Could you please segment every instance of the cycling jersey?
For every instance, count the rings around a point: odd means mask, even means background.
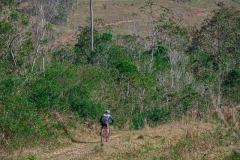
[[[109,114],[104,114],[100,119],[100,123],[103,124],[108,124],[109,120],[112,120],[112,123],[114,121],[112,116]]]

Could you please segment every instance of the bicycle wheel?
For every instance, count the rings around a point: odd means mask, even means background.
[[[109,142],[108,141],[109,133],[108,128],[104,127],[101,131],[101,143],[103,143],[103,141]]]
[[[106,140],[108,143],[110,136],[110,127],[108,127],[108,131],[106,136]]]

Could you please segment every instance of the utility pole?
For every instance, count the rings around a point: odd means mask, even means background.
[[[90,17],[91,21],[90,19],[91,23],[90,22],[91,27],[90,25],[91,31],[91,41],[90,52],[93,52],[94,48],[93,47],[94,42],[93,41],[93,13],[92,0],[90,0]]]

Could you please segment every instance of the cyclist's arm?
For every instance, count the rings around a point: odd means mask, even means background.
[[[110,118],[113,124],[114,120],[112,116],[110,114],[109,120]]]

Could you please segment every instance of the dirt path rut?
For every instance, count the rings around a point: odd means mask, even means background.
[[[41,153],[37,155],[37,159],[46,160],[46,159],[57,160],[65,160],[72,159],[70,160],[93,159],[104,159],[113,155],[124,153],[128,150],[138,150],[140,146],[142,146],[151,143],[151,144],[160,143],[164,140],[165,141],[162,145],[166,147],[173,145],[188,134],[190,129],[192,134],[192,132],[197,131],[201,133],[209,132],[212,128],[211,124],[203,123],[188,124],[180,123],[174,123],[166,125],[162,125],[155,128],[146,128],[142,130],[136,131],[113,131],[112,135],[109,142],[105,142],[102,146],[100,142],[100,137],[96,137],[85,141],[77,141],[73,142],[70,146],[56,150],[52,152],[46,153]]]

